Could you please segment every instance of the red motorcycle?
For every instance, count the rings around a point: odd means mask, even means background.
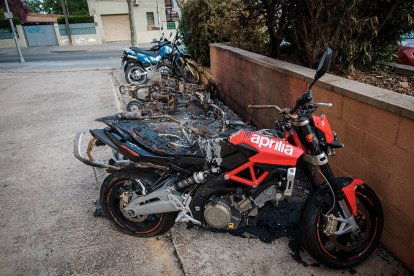
[[[311,193],[303,207],[299,232],[304,246],[316,260],[330,267],[341,268],[357,265],[369,256],[375,249],[380,239],[383,227],[383,214],[380,202],[373,190],[362,179],[344,177],[336,178],[328,163],[328,157],[334,154],[336,148],[343,147],[332,130],[326,117],[312,114],[320,107],[332,106],[326,103],[312,103],[311,86],[328,71],[333,52],[328,48],[320,61],[314,80],[305,94],[298,98],[295,107],[282,109],[274,105],[251,105],[250,108],[273,108],[279,111],[283,119],[276,122],[276,129],[255,131],[241,130],[225,138],[199,140],[186,148],[177,148],[174,152],[156,149],[155,144],[161,139],[142,122],[135,122],[135,127],[131,129],[128,122],[107,122],[108,128],[91,130],[96,145],[108,145],[114,150],[114,156],[107,165],[81,156],[80,148],[83,132],[77,135],[75,141],[75,154],[79,160],[89,165],[108,169],[111,173],[103,182],[100,193],[100,199],[104,212],[122,232],[139,237],[149,237],[166,233],[177,221],[190,222],[203,226],[229,230],[255,224],[259,212],[292,195],[295,183],[305,180]],[[322,184],[316,177],[317,171],[322,176]]]

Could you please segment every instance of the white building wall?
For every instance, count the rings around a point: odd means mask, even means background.
[[[164,0],[138,0],[138,6],[133,6],[136,26],[136,30],[138,38],[138,43],[148,43],[154,38],[158,38],[163,31],[168,36],[171,30],[166,30],[166,22],[165,5]],[[102,42],[106,42],[102,21],[102,15],[107,15],[128,14],[128,8],[126,0],[88,0],[88,3],[90,14],[94,16],[95,20],[97,33],[102,37]],[[155,26],[164,28],[162,30],[148,30],[147,17],[146,12],[153,12],[154,16]],[[130,24],[127,20],[124,24]],[[157,3],[158,5],[158,13],[157,11]],[[158,15],[159,13],[159,21],[158,19]]]

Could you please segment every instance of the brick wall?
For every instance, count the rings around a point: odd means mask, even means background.
[[[382,240],[383,245],[412,270],[414,270],[414,98],[328,74],[327,74],[313,87],[314,101],[333,103],[333,108],[324,108],[323,112],[328,116],[332,127],[346,147],[337,151],[337,155],[330,159],[330,163],[337,175],[349,175],[362,178],[377,192],[384,208],[385,224]],[[273,127],[273,121],[279,118],[275,110],[247,110],[247,104],[276,104],[281,107],[293,106],[295,99],[304,93],[315,72],[310,69],[280,61],[249,52],[223,44],[211,44],[210,48],[211,62],[211,73],[222,86],[222,99],[234,110],[245,119],[253,122],[259,127]]]

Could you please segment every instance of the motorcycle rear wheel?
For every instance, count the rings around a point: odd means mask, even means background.
[[[161,235],[168,231],[175,224],[176,213],[166,213],[141,216],[130,216],[121,208],[125,205],[123,201],[126,194],[133,191],[139,193],[141,188],[135,186],[131,180],[139,179],[145,183],[149,181],[154,181],[153,177],[149,171],[143,170],[139,171],[135,170],[129,170],[125,169],[113,173],[106,177],[101,187],[100,194],[100,200],[104,213],[111,221],[115,225],[117,229],[126,234],[138,237],[145,238]]]
[[[358,214],[355,218],[361,230],[360,235],[349,233],[338,236],[328,236],[323,232],[327,218],[323,215],[331,208],[317,194],[311,195],[308,199],[303,208],[300,226],[300,234],[303,244],[306,249],[316,260],[325,265],[332,268],[348,268],[359,264],[371,255],[378,245],[383,229],[383,213],[380,201],[373,190],[368,185],[364,184],[357,187],[355,192],[357,201]]]
[[[140,85],[145,84],[149,81],[148,76],[146,71],[142,66],[137,64],[132,64],[134,65],[128,65],[128,66],[125,72],[125,78],[128,84],[135,84]]]

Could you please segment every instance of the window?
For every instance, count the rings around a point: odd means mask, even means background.
[[[154,14],[153,12],[148,12],[146,13],[147,19],[147,25],[155,25]]]

